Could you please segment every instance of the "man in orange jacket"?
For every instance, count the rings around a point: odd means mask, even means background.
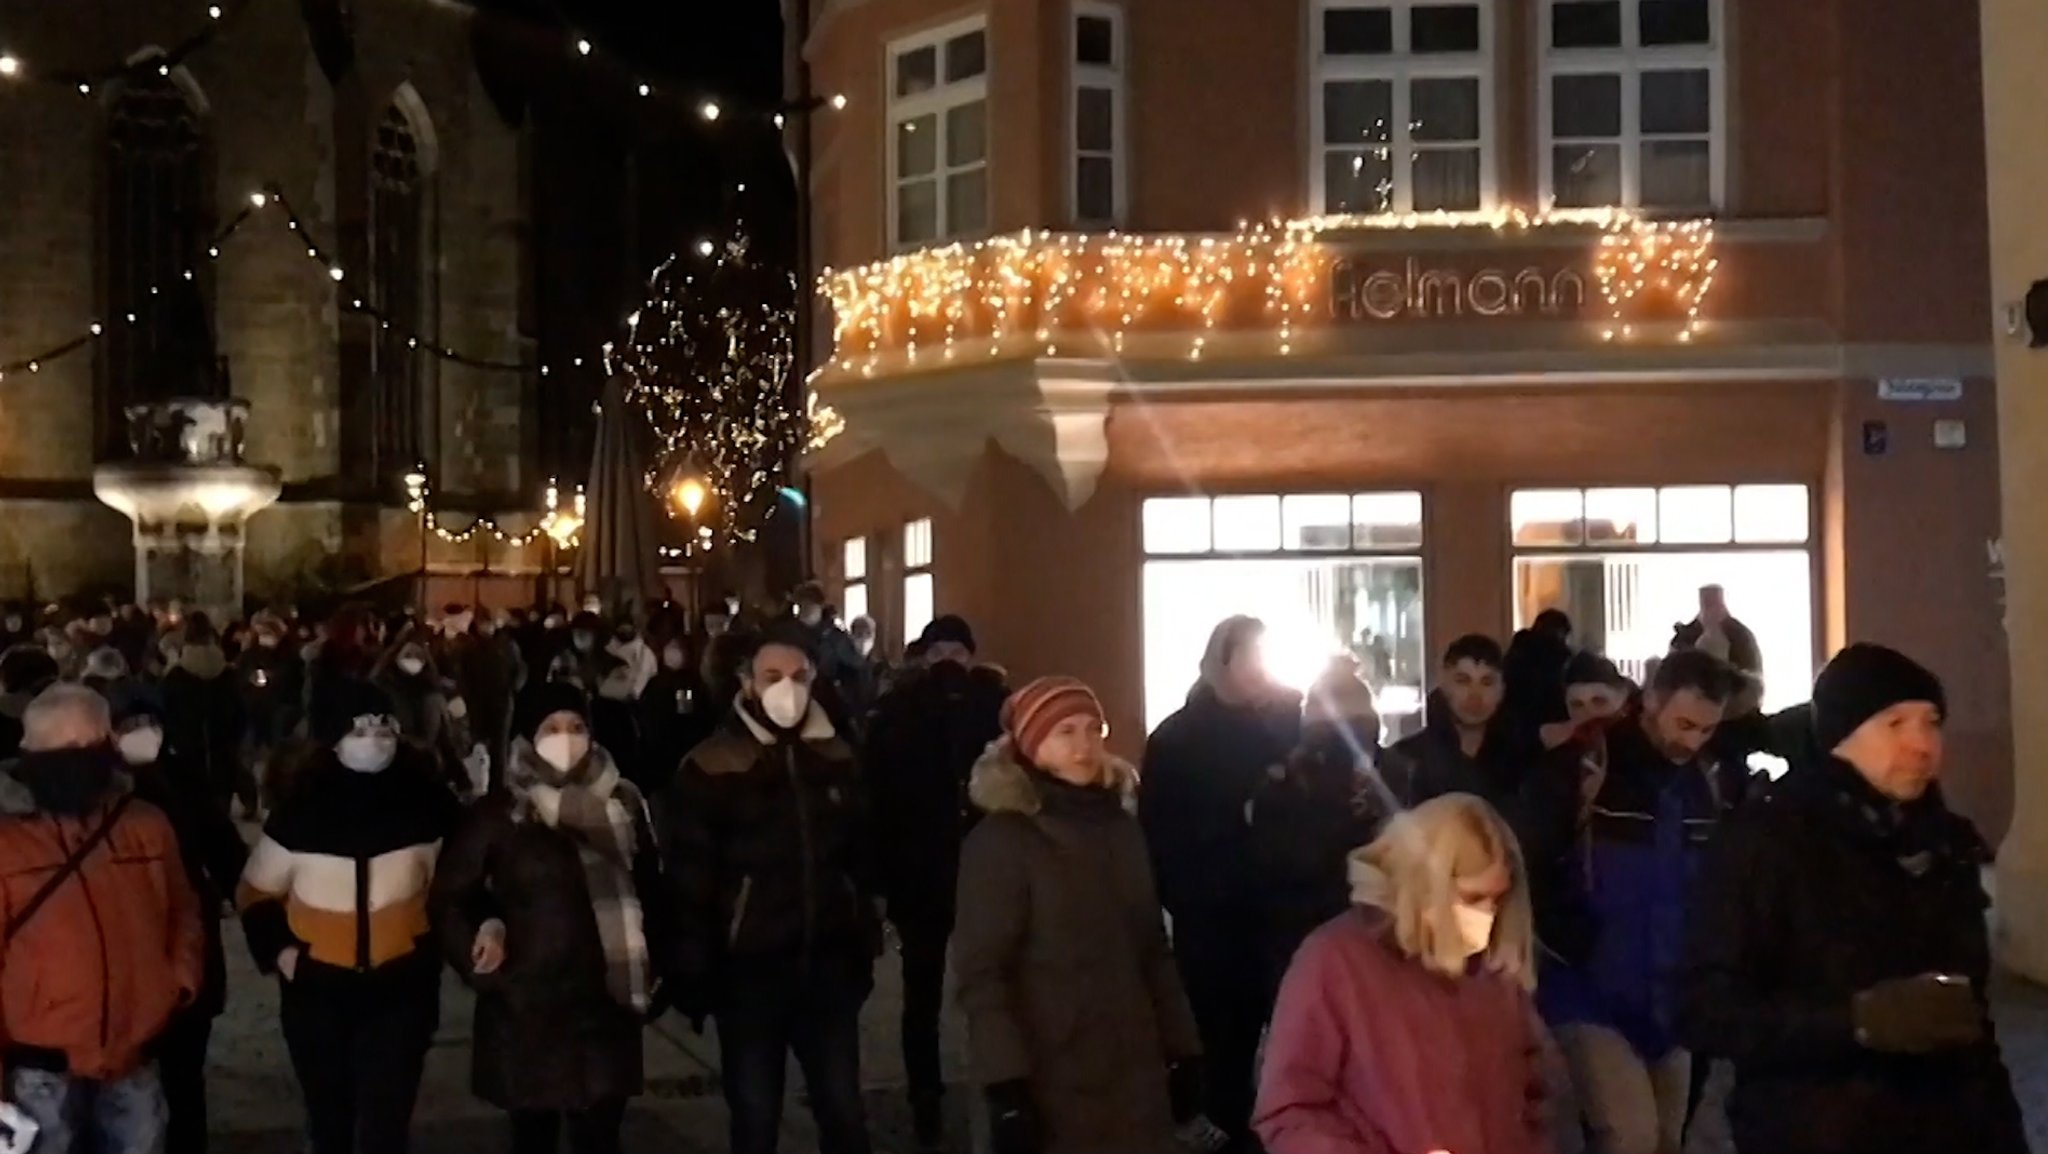
[[[184,871],[173,831],[163,812],[133,796],[113,740],[105,699],[83,686],[64,684],[46,690],[25,709],[22,755],[0,767],[0,1031],[5,1099],[38,1127],[35,1154],[152,1154],[162,1146],[166,1107],[150,1048],[180,1006],[193,999],[203,977],[204,939],[197,900]]]

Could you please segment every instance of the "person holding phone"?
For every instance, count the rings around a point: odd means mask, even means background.
[[[1811,707],[1817,760],[1801,764],[1722,824],[1696,903],[1679,1029],[1686,1043],[1700,1053],[1733,1061],[1736,1081],[1728,1104],[1731,1127],[1739,1154],[1940,1154],[2026,1154],[2023,1121],[1992,1028],[1985,991],[1991,965],[1980,872],[1989,852],[1972,824],[1946,807],[1939,789],[1947,699],[1937,676],[1896,650],[1858,643],[1836,655],[1816,681]]]

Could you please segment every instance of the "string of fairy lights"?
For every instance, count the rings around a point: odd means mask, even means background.
[[[219,0],[197,6],[194,30],[162,51],[153,48],[129,54],[118,63],[87,69],[59,66],[41,67],[0,43],[0,82],[70,88],[87,97],[125,79],[145,76],[151,72],[165,76],[211,46],[235,19],[254,7],[257,0]],[[764,102],[730,94],[714,93],[656,81],[616,53],[607,51],[588,34],[574,31],[574,22],[550,3],[564,36],[566,56],[613,70],[641,100],[677,107],[678,111],[706,122],[757,121],[781,130],[791,116],[806,115],[821,109],[844,110],[848,102],[843,94],[822,95],[806,105]],[[507,14],[472,9],[471,20],[514,20]]]
[[[1362,231],[1490,230],[1505,233],[1557,228],[1597,232],[1592,272],[1606,316],[1598,322],[1603,341],[1633,339],[1656,316],[1671,320],[1662,329],[1682,343],[1695,339],[1718,266],[1711,220],[1650,221],[1620,209],[1527,211],[1510,209],[1493,212],[1329,216],[1242,224],[1230,235],[1078,234],[1037,230],[920,250],[847,270],[824,270],[817,285],[834,310],[834,350],[825,370],[872,376],[891,354],[910,367],[968,356],[1058,355],[1062,341],[1099,333],[1111,352],[1124,354],[1128,338],[1146,334],[1185,342],[1186,358],[1200,361],[1220,332],[1253,329],[1269,333],[1278,355],[1294,354],[1302,327],[1330,315],[1327,285],[1339,251],[1330,237]],[[1473,284],[1475,311],[1510,308],[1522,290],[1497,272],[1482,302]],[[1387,290],[1388,306],[1406,310],[1411,291],[1389,272],[1388,284],[1364,286]]]

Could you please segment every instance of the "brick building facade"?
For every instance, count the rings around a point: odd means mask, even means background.
[[[392,0],[230,3],[212,15],[203,0],[133,0],[99,7],[88,22],[70,5],[14,5],[5,29],[20,75],[0,82],[0,147],[9,171],[0,200],[0,362],[49,348],[103,320],[117,326],[120,301],[182,261],[192,264],[237,396],[249,400],[248,460],[282,471],[283,499],[249,524],[249,591],[290,595],[322,573],[364,577],[415,570],[419,553],[412,520],[403,513],[405,458],[424,460],[441,490],[524,495],[546,481],[527,474],[532,382],[521,373],[475,369],[398,349],[373,321],[338,306],[363,292],[451,348],[499,362],[530,360],[527,138],[491,101],[475,65],[470,23],[459,7]],[[0,596],[50,596],[92,587],[126,588],[133,571],[129,524],[93,498],[94,463],[121,451],[120,406],[177,385],[157,378],[149,343],[106,340],[0,383]],[[291,199],[310,235],[294,236],[275,212],[259,213],[209,257],[202,223],[224,223],[273,183]],[[127,63],[142,66],[90,91],[35,81]],[[217,18],[218,34],[190,55],[153,71],[146,64]],[[345,276],[339,284],[306,254],[308,240],[331,253]]]
[[[989,653],[1019,675],[1068,671],[1097,685],[1124,751],[1186,694],[1207,629],[1226,612],[1253,612],[1276,627],[1280,663],[1297,683],[1349,648],[1380,681],[1382,712],[1411,725],[1443,644],[1469,630],[1504,637],[1544,607],[1567,608],[1587,639],[1638,671],[1715,581],[1763,640],[1767,700],[1795,702],[1825,656],[1854,638],[1894,643],[1935,666],[1952,688],[1950,796],[1995,835],[2011,810],[2009,702],[1993,556],[1999,535],[1997,410],[1992,396],[1977,5],[1874,0],[817,0],[807,57],[819,91],[847,94],[847,114],[820,122],[813,221],[827,318],[814,386],[848,427],[812,464],[818,564],[897,641],[936,611],[968,614]]]

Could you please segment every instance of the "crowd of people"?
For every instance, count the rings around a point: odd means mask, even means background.
[[[1506,645],[1474,634],[1446,646],[1424,729],[1387,747],[1368,677],[1342,660],[1303,694],[1274,681],[1254,618],[1216,626],[1185,705],[1151,734],[1136,765],[1109,753],[1107,711],[1087,684],[1062,676],[1012,686],[959,616],[937,617],[901,662],[884,662],[867,619],[840,626],[820,589],[806,585],[771,612],[607,614],[601,605],[496,614],[461,605],[390,618],[351,604],[314,622],[282,609],[223,624],[169,606],[86,612],[57,623],[7,608],[0,662],[0,1124],[43,1154],[186,1154],[206,1149],[205,1052],[228,992],[221,915],[231,901],[258,969],[280,983],[280,1019],[315,1154],[404,1154],[447,968],[475,989],[474,1092],[507,1115],[508,1150],[616,1154],[628,1103],[643,1090],[642,1028],[663,1014],[715,1025],[734,1154],[776,1151],[791,1057],[801,1071],[823,1154],[869,1154],[858,1019],[892,935],[903,975],[901,1042],[917,1142],[948,1148],[939,1034],[948,976],[968,1028],[972,1083],[993,1154],[1158,1154],[1191,1146],[1253,1154],[1678,1154],[1711,1062],[1733,1064],[1730,1123],[1741,1154],[2020,1154],[2027,1144],[1989,1019],[1982,840],[1940,800],[1942,685],[1902,653],[1862,644],[1837,654],[1800,710],[1765,718],[1739,628],[1711,603],[1638,687],[1551,612]],[[1775,781],[1746,769],[1756,751],[1792,767]]]

